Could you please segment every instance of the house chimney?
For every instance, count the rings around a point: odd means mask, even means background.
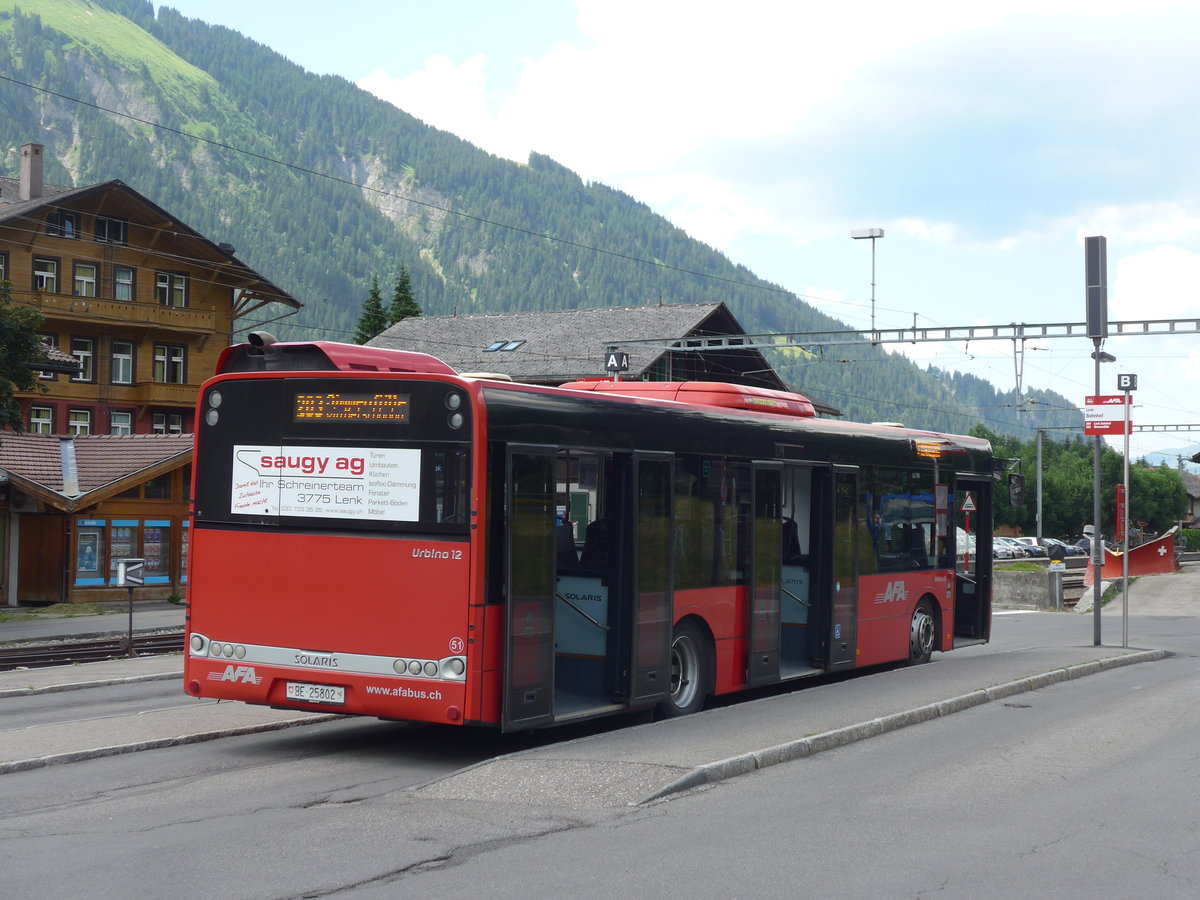
[[[20,201],[24,201],[41,198],[43,192],[43,145],[31,143],[22,146],[21,151],[19,197]]]

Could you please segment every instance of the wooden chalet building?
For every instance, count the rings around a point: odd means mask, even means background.
[[[42,145],[21,146],[19,178],[0,178],[0,279],[8,282],[12,301],[38,310],[44,317],[39,332],[56,361],[68,353],[78,365],[74,373],[57,364],[39,374],[45,390],[19,393],[26,434],[0,433],[0,604],[99,599],[124,593],[111,585],[117,556],[145,557],[152,551],[162,555],[161,570],[142,592],[149,597],[181,593],[189,483],[185,479],[197,391],[232,338],[236,320],[253,312],[276,318],[296,312],[301,303],[238,260],[232,246],[206,238],[117,179],[75,188],[44,183]],[[102,455],[83,450],[104,435]],[[58,548],[46,559],[34,545]],[[152,436],[175,437],[173,441],[146,440]],[[57,577],[42,569],[54,565]]]
[[[429,353],[461,372],[484,372],[506,375],[519,382],[548,385],[606,376],[606,358],[610,349],[628,354],[629,369],[619,374],[625,380],[662,381],[717,381],[781,390],[792,390],[757,349],[745,348],[722,350],[687,350],[687,339],[704,336],[735,336],[747,333],[726,306],[720,302],[429,317],[423,316],[404,319],[369,341],[367,345]],[[661,339],[665,348],[676,342],[680,349],[651,349],[620,342]],[[811,399],[819,414],[839,415],[837,410]]]

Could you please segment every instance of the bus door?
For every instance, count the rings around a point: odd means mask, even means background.
[[[637,452],[633,454],[634,472],[632,523],[632,616],[630,622],[630,700],[637,706],[666,699],[670,691],[670,664],[674,607],[673,589],[674,579],[674,459],[671,453]]]
[[[555,447],[509,445],[506,463],[507,504],[506,538],[506,649],[504,665],[503,729],[507,731],[551,724],[554,716],[555,502]]]
[[[747,606],[749,645],[747,680],[751,686],[778,682],[780,675],[781,611],[781,564],[783,548],[783,525],[781,503],[783,466],[779,463],[755,461],[753,465],[752,492],[752,518],[749,589]]]
[[[829,596],[831,569],[825,560],[820,539],[823,510],[828,508],[830,486],[829,469],[788,464],[782,471],[782,486],[780,580],[780,678],[791,678],[820,671],[815,661],[824,657],[823,623],[828,621],[827,608],[822,615],[822,605],[814,601],[817,596]],[[825,540],[825,547],[832,547],[832,541]]]
[[[833,536],[833,568],[832,599],[830,621],[828,667],[834,669],[853,667],[856,661],[857,641],[858,600],[857,581],[861,567],[869,574],[874,566],[859,566],[864,553],[873,559],[873,553],[859,501],[859,474],[857,468],[835,466],[833,474],[833,516],[831,532]]]
[[[955,581],[954,647],[986,642],[990,639],[992,583],[992,495],[993,483],[990,478],[976,478],[959,475],[956,480],[952,497],[956,542]]]

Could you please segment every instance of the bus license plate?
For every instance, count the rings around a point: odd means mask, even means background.
[[[288,682],[286,686],[286,699],[310,703],[344,704],[345,687],[339,686],[333,686],[304,683]]]

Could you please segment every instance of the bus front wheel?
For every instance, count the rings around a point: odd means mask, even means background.
[[[710,673],[710,655],[708,643],[701,629],[694,621],[685,620],[676,627],[673,635],[670,658],[670,695],[658,708],[663,717],[675,717],[687,715],[698,711],[705,701]]]
[[[928,600],[922,600],[917,605],[914,611],[910,629],[909,663],[914,665],[927,663],[931,658],[936,638],[936,622]]]

